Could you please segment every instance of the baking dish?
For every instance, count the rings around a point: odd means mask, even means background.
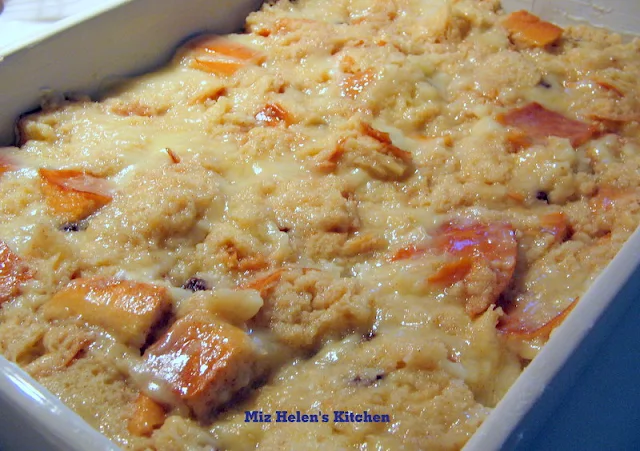
[[[237,28],[248,10],[257,7],[257,1],[216,2],[192,1],[187,11],[180,2],[135,0],[96,16],[86,17],[60,25],[60,32],[24,50],[12,52],[0,66],[0,81],[13,88],[2,93],[3,110],[0,117],[1,140],[8,143],[11,139],[11,125],[19,114],[36,106],[39,93],[42,88],[58,91],[97,91],[119,77],[150,69],[167,57],[176,44],[192,33],[206,29],[227,32]],[[468,444],[467,449],[491,449],[499,447],[514,429],[517,422],[540,395],[558,369],[574,351],[583,338],[593,327],[638,264],[640,237],[636,234],[602,275],[561,329],[554,335],[546,348],[530,366],[482,428]],[[92,449],[109,449],[112,445],[57,402],[44,395],[19,371],[8,365],[2,394],[14,408],[30,417],[25,422],[46,433],[44,439],[62,449],[86,449],[90,443]],[[568,14],[557,19],[551,8],[546,17],[558,22],[580,18]],[[515,8],[536,6],[532,10],[545,16],[544,3],[534,5],[518,4]],[[91,45],[86,45],[84,36],[92,36]],[[632,8],[631,2],[621,3],[621,8]],[[629,33],[629,22],[620,29]],[[621,17],[630,17],[630,13],[622,12]],[[141,26],[139,17],[146,18]],[[600,19],[610,17],[602,13]],[[124,33],[118,30],[133,30]],[[622,302],[616,299],[616,306]]]

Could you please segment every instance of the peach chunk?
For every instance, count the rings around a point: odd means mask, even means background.
[[[4,149],[9,149],[7,148],[0,148],[0,175],[7,172],[17,169],[17,165],[12,157],[4,153]]]
[[[467,256],[444,264],[440,267],[438,271],[427,278],[428,282],[435,284],[440,284],[445,286],[449,286],[462,280],[466,277],[473,268],[473,260]]]
[[[288,111],[278,103],[268,103],[261,110],[256,113],[255,118],[258,122],[262,123],[268,126],[276,126],[280,123],[284,123],[286,125],[290,125],[292,122],[292,117]]]
[[[244,61],[258,60],[259,61],[263,59],[263,55],[259,52],[244,45],[225,38],[215,36],[213,37],[206,37],[197,41],[197,48],[212,54],[222,55],[231,58]]]
[[[570,235],[571,229],[566,215],[562,212],[554,212],[543,215],[540,219],[541,231],[545,233],[548,233],[554,236],[556,242],[561,242]]]
[[[192,68],[218,75],[223,75],[228,76],[232,75],[244,66],[246,64],[240,61],[226,60],[218,60],[199,57],[195,57],[190,64]]]
[[[412,154],[397,147],[393,145],[392,141],[389,134],[376,129],[364,122],[362,122],[361,127],[364,134],[376,140],[385,146],[384,152],[394,156],[406,162],[410,162],[412,158]]]
[[[497,121],[503,125],[516,127],[528,136],[532,138],[545,138],[551,136],[555,136],[568,139],[574,148],[589,141],[597,131],[595,127],[586,123],[571,119],[557,112],[549,110],[538,103],[534,102],[522,107],[513,109],[503,114],[498,115]]]
[[[279,282],[285,270],[284,268],[280,268],[265,276],[260,278],[249,283],[246,288],[250,289],[254,289],[260,292],[261,296],[266,296]]]
[[[399,180],[409,175],[413,168],[413,157],[411,153],[394,145],[389,134],[375,128],[364,122],[359,122],[354,128],[353,125],[347,134],[339,139],[335,148],[328,148],[322,151],[317,155],[319,168],[324,171],[335,171],[339,165],[348,170],[358,168],[366,171],[375,178],[382,180]]]
[[[61,170],[39,169],[42,183],[42,189],[48,208],[65,221],[77,221],[87,217],[111,201],[112,197],[109,193],[106,181],[79,170]]]
[[[7,244],[0,240],[0,305],[18,294],[22,284],[32,278],[32,273],[19,256],[11,250]]]
[[[551,23],[542,20],[538,17],[524,10],[511,13],[506,19],[503,24],[515,40],[527,46],[534,47],[543,47],[553,43],[559,39],[562,35],[563,29]]]
[[[154,325],[170,310],[171,305],[167,289],[146,283],[97,277],[95,278],[82,278],[71,281],[68,286],[56,293],[44,307],[45,318],[49,320],[78,316],[83,320],[90,324],[102,327],[120,341],[136,347],[141,347],[145,342]]]
[[[542,338],[547,339],[555,328],[561,324],[578,303],[579,298],[575,298],[567,307],[560,311],[551,311],[546,315],[552,315],[550,319],[545,322],[541,323],[533,318],[537,309],[544,308],[543,304],[533,305],[530,303],[519,303],[501,318],[497,326],[498,330],[506,335],[524,340],[531,340],[537,338]]]
[[[484,266],[488,268],[494,273],[496,278],[492,290],[491,301],[494,302],[510,283],[516,265],[517,245],[514,228],[510,225],[503,223],[484,224],[480,223],[462,224],[449,223],[444,225],[434,237],[431,245],[434,250],[448,253],[459,259],[474,259],[474,266]],[[470,299],[467,304],[467,311],[474,316],[485,311],[489,304],[474,307]]]
[[[136,436],[150,436],[154,430],[164,423],[166,415],[163,407],[144,394],[140,394],[135,402],[133,414],[128,423],[128,429],[130,433]]]
[[[375,81],[375,73],[370,69],[356,72],[355,73],[346,75],[340,84],[342,96],[354,99],[367,87]]]
[[[638,195],[634,189],[621,189],[606,185],[598,186],[598,189],[596,195],[590,199],[589,205],[593,214],[601,214],[612,211],[615,207],[620,208],[630,207],[630,206],[639,202]]]
[[[192,59],[189,64],[193,68],[214,74],[227,76],[232,75],[248,63],[261,64],[264,60],[264,55],[257,51],[231,40],[219,37],[212,37],[209,36],[195,40],[188,46],[192,52]]]
[[[449,286],[463,280],[467,286],[465,309],[470,316],[474,317],[484,312],[491,304],[495,303],[500,295],[508,286],[511,281],[515,268],[517,253],[517,243],[514,229],[510,224],[497,222],[486,224],[478,222],[460,223],[448,222],[436,230],[431,240],[423,244],[410,246],[396,252],[391,261],[419,258],[427,253],[447,256],[450,260],[435,273],[427,278],[427,282],[442,286]]]
[[[155,375],[166,382],[172,390],[193,412],[199,419],[206,419],[211,412],[231,399],[232,395],[250,384],[256,372],[256,354],[252,340],[244,331],[228,323],[221,321],[204,311],[194,311],[174,323],[165,335],[147,349],[144,355],[146,368]]]

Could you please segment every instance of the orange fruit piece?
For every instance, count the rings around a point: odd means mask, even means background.
[[[190,64],[191,67],[202,71],[214,74],[227,76],[232,75],[244,66],[245,62],[235,61],[230,61],[210,59],[195,57]]]
[[[225,38],[215,36],[213,37],[206,37],[196,41],[196,48],[200,49],[212,54],[219,55],[223,55],[230,58],[243,61],[260,60],[264,58],[261,53],[244,45]]]
[[[384,145],[384,149],[383,153],[388,154],[407,162],[412,162],[412,154],[393,145],[390,135],[387,133],[374,128],[370,125],[364,122],[361,122],[361,129],[364,134],[374,139]]]
[[[62,219],[69,222],[81,220],[89,216],[112,200],[106,181],[79,170],[61,170],[39,169],[42,191],[49,209]]]
[[[136,400],[134,406],[134,412],[127,425],[130,433],[136,436],[150,436],[154,429],[158,428],[164,423],[166,416],[164,408],[146,395],[140,394]]]
[[[521,130],[516,131],[512,131],[507,134],[506,138],[513,152],[518,152],[523,149],[529,148],[532,144],[531,140],[526,133]]]
[[[354,99],[368,86],[375,80],[375,73],[370,69],[359,71],[355,73],[347,75],[340,84],[342,96]]]
[[[497,121],[503,125],[516,127],[527,134],[530,138],[545,138],[551,136],[555,136],[569,139],[572,145],[576,147],[590,140],[597,130],[592,126],[583,122],[568,118],[561,114],[547,109],[535,102],[522,107],[513,109],[503,114],[497,115]]]
[[[578,303],[579,298],[575,298],[566,308],[561,311],[556,313],[550,320],[542,324],[538,324],[534,322],[529,313],[531,306],[518,305],[515,309],[501,317],[497,327],[499,331],[510,336],[525,340],[531,340],[537,338],[548,338],[553,330],[561,324]]]
[[[290,32],[298,30],[306,26],[317,24],[318,22],[314,20],[303,18],[281,18],[276,21],[276,30],[279,32]]]
[[[461,223],[450,222],[443,225],[435,232],[431,240],[425,243],[408,247],[397,251],[391,260],[395,261],[411,258],[418,258],[426,253],[437,254],[446,254],[456,259],[442,266],[436,273],[428,277],[426,281],[440,285],[449,286],[474,275],[479,271],[488,268],[495,276],[487,296],[471,296],[466,299],[465,309],[472,317],[482,313],[493,303],[508,286],[511,280],[515,269],[517,253],[517,243],[514,229],[510,224],[502,223],[496,223],[484,224],[479,222]]]
[[[18,167],[17,166],[13,160],[13,159],[8,156],[1,153],[0,154],[0,175],[10,171],[14,170]],[[2,150],[1,148],[0,151]]]
[[[198,418],[205,419],[212,410],[230,400],[233,394],[251,383],[256,361],[256,357],[252,341],[244,331],[232,325],[216,319],[205,312],[196,311],[176,321],[164,335],[147,349],[144,355],[146,368],[157,377],[165,381],[171,389],[194,413]]]
[[[171,308],[168,292],[165,288],[141,282],[97,277],[93,278],[80,278],[72,281],[64,288],[56,293],[44,306],[44,315],[47,320],[62,319],[78,316],[86,323],[102,327],[119,341],[138,348],[144,345],[151,330]]]
[[[488,265],[497,276],[497,284],[494,288],[497,297],[508,285],[511,279],[516,265],[517,245],[514,228],[509,224],[503,223],[494,223],[486,224],[476,222],[468,224],[461,224],[449,223],[440,228],[430,243],[430,248],[438,252],[445,252],[461,258],[473,259],[477,264]]]
[[[562,212],[554,212],[543,215],[540,219],[541,227],[541,231],[554,235],[556,241],[561,241],[565,239],[569,233],[570,227],[566,215]]]
[[[246,285],[246,289],[254,289],[260,292],[261,296],[264,297],[279,283],[285,270],[284,268],[280,268],[265,276],[255,280]]]
[[[412,258],[422,256],[426,251],[426,246],[410,245],[410,246],[397,250],[394,254],[390,259],[391,262],[393,262]]]
[[[189,47],[192,51],[193,57],[189,64],[193,68],[214,74],[227,76],[231,75],[249,63],[260,64],[266,59],[263,54],[255,50],[231,40],[216,36],[212,37],[208,36],[194,41]]]
[[[590,208],[594,214],[600,214],[611,211],[614,207],[618,206],[619,208],[627,204],[637,203],[639,201],[637,192],[633,189],[622,189],[610,186],[603,185],[598,187],[596,195],[590,199]]]
[[[431,283],[447,286],[453,285],[459,281],[463,280],[472,269],[473,265],[473,260],[468,257],[463,257],[452,262],[446,263],[435,273],[431,275],[426,280]]]
[[[553,43],[559,39],[562,35],[563,29],[551,23],[542,20],[537,16],[523,10],[511,13],[504,21],[503,25],[510,33],[515,40],[532,47],[543,47]]]
[[[283,107],[277,103],[267,103],[261,110],[256,113],[255,118],[257,121],[269,126],[275,126],[282,122],[286,125],[290,125],[292,123],[292,119],[290,113]]]
[[[17,254],[13,252],[5,242],[0,240],[0,305],[14,297],[19,293],[21,285],[27,281],[33,278],[32,273],[23,261]]]

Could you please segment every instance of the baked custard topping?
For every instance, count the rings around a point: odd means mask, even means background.
[[[0,352],[32,375],[101,432],[125,449],[187,450],[308,449],[458,449],[463,446],[640,223],[640,40],[624,41],[614,33],[584,26],[561,28],[524,11],[506,14],[495,0],[279,0],[248,16],[244,34],[199,37],[181,47],[167,67],[124,83],[97,101],[86,98],[45,102],[41,110],[18,120],[19,147],[0,148]]]

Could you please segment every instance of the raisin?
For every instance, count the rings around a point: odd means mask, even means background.
[[[363,336],[363,341],[369,341],[373,340],[376,336],[377,335],[375,331],[374,330],[370,330],[368,333]]]
[[[548,193],[547,193],[544,191],[538,191],[536,194],[536,199],[549,203]]]
[[[365,386],[369,386],[373,385],[377,382],[385,378],[385,372],[379,372],[372,376],[357,375],[351,379],[351,383],[357,385]]]
[[[80,222],[69,222],[71,223],[62,224],[64,225],[60,226],[60,230],[66,232],[76,232],[85,230],[87,228],[86,224],[84,224]]]
[[[543,88],[548,89],[552,87],[552,85],[550,83],[543,79],[542,78],[538,84],[538,86],[545,87]]]
[[[195,292],[198,291],[203,291],[208,289],[206,281],[202,279],[193,277],[189,279],[183,284],[182,288],[185,289]]]

